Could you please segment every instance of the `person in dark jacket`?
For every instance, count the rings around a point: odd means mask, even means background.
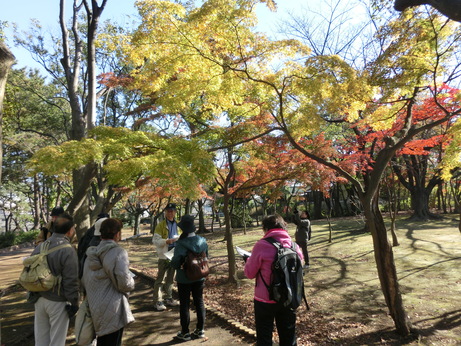
[[[205,238],[195,234],[194,218],[190,215],[184,215],[178,225],[182,229],[182,233],[177,242],[171,262],[171,266],[176,269],[176,278],[178,289],[180,308],[180,317],[181,331],[177,334],[176,338],[184,341],[191,340],[192,337],[199,338],[204,338],[205,309],[203,300],[204,278],[194,281],[188,279],[185,272],[181,267],[184,262],[188,251],[198,253],[205,252],[208,258],[208,246]],[[190,307],[190,296],[191,292],[197,316],[197,324],[192,336],[189,332],[190,316],[189,305]]]
[[[304,269],[309,269],[310,263],[307,245],[309,240],[311,239],[311,223],[309,219],[309,215],[307,211],[302,211],[299,213],[297,209],[294,209],[294,222],[297,227],[295,234],[295,240],[298,245],[301,249],[303,253],[304,259]]]
[[[101,236],[100,229],[102,222],[108,218],[109,218],[109,215],[105,213],[99,213],[96,221],[94,225],[88,229],[84,236],[79,240],[77,252],[79,261],[79,278],[81,278],[83,274],[83,269],[85,260],[87,256],[86,253],[87,249],[91,246],[98,246],[101,240]]]

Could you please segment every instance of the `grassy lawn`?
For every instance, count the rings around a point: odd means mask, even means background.
[[[303,344],[403,344],[393,332],[393,322],[389,316],[380,287],[375,265],[371,235],[363,231],[363,221],[358,218],[332,220],[332,242],[328,243],[329,227],[326,220],[313,220],[313,234],[309,249],[312,267],[305,277],[306,292],[312,310],[300,309],[298,315],[298,333]],[[461,235],[457,227],[459,222],[449,215],[442,220],[419,223],[406,221],[403,217],[398,220],[397,231],[400,246],[393,248],[404,304],[411,321],[418,330],[419,338],[406,340],[404,344],[443,345],[461,345],[461,280],[459,266],[461,258]],[[251,327],[252,322],[252,305],[253,281],[243,277],[243,261],[238,260],[238,275],[240,280],[238,286],[226,284],[228,269],[226,243],[222,241],[224,236],[223,230],[204,234],[209,244],[212,272],[207,287],[212,304],[219,307]],[[128,249],[132,265],[155,276],[156,255],[148,235],[125,243]],[[243,230],[234,230],[233,243],[249,251],[262,234],[261,228],[251,228],[244,234]],[[288,231],[293,237],[295,229],[291,223]],[[125,229],[124,236],[129,236],[131,231]],[[315,322],[315,326],[304,326]],[[221,296],[218,286],[222,287]]]

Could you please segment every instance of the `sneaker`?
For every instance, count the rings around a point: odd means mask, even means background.
[[[193,333],[192,334],[194,337],[199,338],[204,338],[205,336],[204,330],[195,329]]]
[[[159,302],[155,303],[154,307],[156,311],[162,311],[166,310],[166,308],[164,304],[162,303],[164,302],[158,301]]]
[[[178,332],[176,336],[176,338],[180,340],[187,341],[191,340],[191,335],[188,333],[186,333]]]
[[[165,299],[165,305],[172,307],[178,306],[179,304],[179,302],[171,298],[167,299]]]
[[[309,270],[310,266],[308,265],[303,265],[303,269],[308,270]]]

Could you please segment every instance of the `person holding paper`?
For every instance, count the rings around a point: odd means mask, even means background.
[[[263,238],[257,241],[252,250],[251,254],[246,261],[244,269],[245,276],[250,279],[255,279],[254,298],[254,304],[257,346],[263,346],[272,345],[272,334],[275,321],[279,338],[279,346],[292,346],[296,345],[296,311],[290,308],[282,305],[271,299],[269,291],[265,283],[271,283],[272,266],[277,250],[271,243],[265,240],[265,238],[273,238],[284,247],[291,247],[292,243],[291,238],[286,229],[286,224],[283,218],[278,215],[268,215],[262,221],[264,234]],[[301,259],[303,259],[302,251],[296,245],[296,251]]]
[[[156,311],[163,311],[166,309],[165,305],[172,306],[179,306],[178,302],[172,298],[172,288],[174,280],[175,269],[170,266],[171,252],[174,248],[179,236],[182,232],[175,219],[176,211],[176,204],[170,202],[165,209],[165,219],[156,226],[152,241],[156,247],[158,256],[158,273],[153,288],[153,297],[154,307]],[[165,299],[160,299],[160,291],[161,287],[164,298]]]

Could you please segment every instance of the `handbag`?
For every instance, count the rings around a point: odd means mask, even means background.
[[[74,332],[77,345],[87,345],[92,343],[96,336],[94,327],[90,311],[87,297],[82,301],[82,302],[76,315]]]

